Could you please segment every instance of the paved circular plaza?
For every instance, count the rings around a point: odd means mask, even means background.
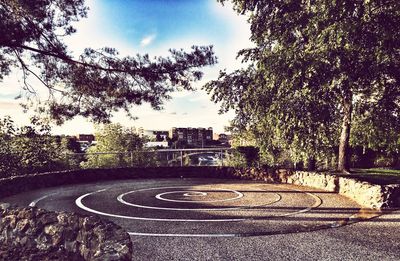
[[[85,214],[96,215],[109,219],[122,226],[131,236],[164,237],[242,237],[307,232],[323,229],[333,229],[357,221],[361,218],[372,217],[377,213],[362,210],[358,204],[338,194],[304,187],[282,184],[268,184],[260,182],[212,179],[138,179],[87,184],[50,188],[23,193],[6,199],[10,202],[20,205],[28,205],[58,211],[73,211]]]

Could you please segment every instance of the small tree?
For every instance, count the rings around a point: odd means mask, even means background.
[[[4,177],[14,175],[18,173],[19,158],[17,156],[14,152],[13,139],[17,131],[16,127],[15,127],[14,123],[10,117],[6,117],[0,120],[0,145],[1,143],[0,150],[0,177]]]
[[[66,145],[59,138],[55,137],[50,134],[50,128],[48,124],[36,118],[31,118],[31,125],[21,127],[21,128],[16,127],[14,123],[10,117],[5,117],[0,122],[0,142],[2,146],[0,148],[0,170],[1,176],[8,176],[47,171],[59,170],[67,168],[67,163],[66,154],[71,152]]]
[[[87,161],[81,164],[83,168],[113,168],[118,167],[141,166],[147,166],[156,164],[155,160],[151,153],[143,147],[146,140],[142,139],[132,128],[125,128],[120,124],[107,124],[99,128],[95,135],[96,137],[96,145],[91,147],[87,151]]]

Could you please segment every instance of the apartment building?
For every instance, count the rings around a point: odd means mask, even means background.
[[[209,141],[212,141],[213,134],[213,130],[210,126],[210,128],[175,128],[175,127],[171,129],[169,134],[170,138],[175,139],[182,142],[189,144],[187,145],[202,146]]]

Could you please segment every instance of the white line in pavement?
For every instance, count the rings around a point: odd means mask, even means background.
[[[236,207],[210,208],[183,208],[161,207],[149,206],[131,203],[124,200],[123,197],[129,194],[141,191],[155,190],[157,189],[185,188],[190,186],[179,186],[175,187],[165,187],[151,188],[141,189],[124,193],[118,196],[117,199],[120,203],[131,206],[140,208],[160,210],[186,211],[191,211],[195,210],[200,211],[224,211],[252,209],[252,208],[265,206],[270,205],[277,202],[281,200],[282,197],[277,193],[273,193],[275,195],[275,199],[267,203],[259,205],[248,206]],[[159,196],[169,193],[181,193],[190,192],[203,193],[207,194],[208,193],[192,190],[187,191],[174,191],[163,193],[156,195],[156,198],[163,200],[166,200],[163,198],[159,198]],[[215,192],[222,191],[234,192],[238,195],[236,198],[224,199],[229,200],[237,199],[243,197],[243,193],[237,191],[217,188]],[[187,200],[181,201],[186,203],[199,202],[208,202],[206,201],[194,201]],[[269,194],[273,194],[272,193],[264,190],[256,190],[253,192],[264,192]],[[223,199],[218,201],[224,201]],[[171,199],[167,201],[172,201]]]
[[[304,213],[309,211],[313,209],[314,208],[316,208],[322,204],[322,199],[319,197],[311,193],[302,191],[301,190],[291,189],[293,190],[301,192],[306,194],[312,197],[313,197],[314,201],[315,201],[313,205],[312,206],[305,209],[300,210],[295,212],[292,212],[280,215],[278,216],[283,216],[281,217],[295,215],[300,213]]]
[[[239,221],[252,220],[252,218],[215,219],[173,219],[151,218],[130,216],[118,215],[99,211],[85,206],[82,202],[83,199],[93,194],[99,193],[108,190],[106,189],[101,189],[81,196],[75,200],[76,205],[82,209],[95,214],[112,217],[136,220],[160,221],[175,222],[226,222]],[[168,237],[237,237],[241,234],[195,234],[153,233],[127,232],[129,235],[134,236]],[[297,211],[279,215],[277,216],[288,216],[306,212],[318,207],[322,204],[322,199],[315,194],[296,189],[288,188],[288,189],[306,194],[314,199],[314,204],[310,207]],[[330,227],[335,227],[342,226],[346,224],[354,223],[358,218],[358,213],[349,217],[346,222],[333,222]],[[159,188],[149,188],[132,191],[122,194],[118,197],[118,201],[125,204],[122,198],[124,195],[138,191],[171,188],[180,188],[178,187],[161,187]],[[192,193],[199,193],[190,195],[199,195],[204,196],[205,192],[196,192],[196,190],[189,190],[187,191],[175,191],[158,194],[161,195],[172,193],[183,193],[187,192]],[[31,202],[29,206],[33,207],[37,205],[39,201],[58,193],[52,193],[43,196]],[[160,208],[147,206],[143,206],[127,203],[131,205],[139,207],[159,209],[174,210],[185,210],[185,209],[165,208]],[[272,204],[282,199],[281,195],[273,191],[259,190],[276,195],[278,199],[268,204]],[[217,211],[230,209],[234,210],[239,208],[226,208],[222,209],[209,209]],[[243,209],[257,207],[257,206],[252,206],[246,207],[238,207]],[[187,210],[209,210],[207,209],[186,209]],[[226,191],[235,192],[237,191],[223,189]],[[260,206],[268,205],[267,204],[259,205]],[[223,190],[222,188],[217,190]]]
[[[144,236],[163,237],[237,237],[240,235],[238,234],[167,234],[149,233],[132,232],[128,232],[129,235],[134,236]]]
[[[37,199],[36,199],[29,204],[29,207],[35,207],[39,201],[40,201],[52,195],[57,194],[55,193],[50,193],[52,194],[48,194],[41,197]]]
[[[196,197],[203,196],[207,196],[207,193],[205,192],[199,192],[193,191],[195,192],[191,192],[183,194],[183,196],[188,197]]]
[[[122,198],[123,194],[118,196],[117,199],[120,203],[131,206],[141,208],[149,209],[162,210],[183,211],[195,211],[193,210],[200,211],[222,211],[243,210],[247,210],[270,205],[275,203],[281,200],[282,196],[281,195],[277,193],[273,193],[274,196],[275,194],[275,199],[271,201],[264,204],[236,207],[214,208],[181,208],[163,207],[149,206],[131,203],[126,201]],[[273,194],[269,192],[265,192],[271,194]],[[256,191],[259,192],[261,191]]]
[[[118,215],[100,211],[90,208],[86,206],[81,201],[86,197],[90,195],[98,193],[107,190],[105,189],[96,191],[92,192],[83,195],[77,198],[75,202],[77,206],[86,211],[100,215],[112,217],[117,218],[129,219],[134,220],[157,221],[168,222],[235,222],[248,220],[252,220],[252,218],[243,218],[221,219],[172,219],[156,218],[138,217],[134,216]],[[322,200],[317,196],[311,193],[305,192],[300,190],[290,189],[294,191],[298,191],[308,195],[314,198],[315,202],[314,202],[313,206],[297,211],[279,215],[273,217],[281,217],[295,215],[301,213],[307,212],[314,208],[315,208],[322,204]],[[145,189],[137,190],[138,191],[142,191],[154,189],[155,188],[149,188]],[[165,188],[177,188],[175,187],[162,187]],[[123,196],[123,194],[119,196]]]
[[[163,197],[164,195],[180,193],[184,194],[184,193],[188,194],[190,192],[205,193],[200,191],[195,190],[177,191],[170,191],[162,193],[159,194],[155,196],[157,199],[172,202],[194,203],[208,203],[221,202],[230,201],[242,198],[244,196],[243,193],[241,193],[235,190],[223,189],[217,188],[212,192],[221,192],[219,191],[231,192],[237,195],[236,197],[229,198],[225,199],[207,200],[178,200],[165,198]],[[131,193],[133,193],[137,191],[133,191],[125,193],[124,192],[123,196]],[[176,188],[180,188],[182,187],[178,187]]]
[[[90,195],[104,191],[104,189],[85,194],[76,199],[75,204],[82,209],[95,214],[112,217],[119,218],[135,220],[155,221],[172,222],[231,222],[244,221],[249,219],[243,218],[221,219],[172,219],[154,218],[138,217],[132,216],[118,215],[104,212],[93,209],[86,206],[82,203],[82,200],[86,197]]]

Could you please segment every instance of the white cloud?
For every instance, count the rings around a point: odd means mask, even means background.
[[[215,1],[211,1],[210,8],[212,12],[226,23],[227,28],[230,32],[230,37],[226,39],[223,46],[217,45],[215,46],[215,50],[218,56],[221,67],[225,68],[229,71],[239,68],[243,66],[240,60],[236,59],[237,52],[242,49],[254,47],[254,43],[252,43],[249,39],[251,35],[250,25],[247,21],[248,17],[244,15],[239,15],[233,9],[233,5],[229,2],[225,2],[223,6]]]
[[[173,99],[176,98],[183,98],[188,96],[191,95],[192,92],[190,91],[183,90],[181,91],[177,91],[173,92],[170,94]]]
[[[153,35],[149,35],[145,37],[141,40],[140,45],[141,47],[145,47],[149,45],[155,40],[156,36],[155,34],[151,34]]]
[[[74,26],[78,31],[70,36],[69,36],[64,39],[69,48],[73,53],[75,55],[79,55],[83,52],[84,48],[90,47],[95,49],[99,49],[105,47],[109,47],[116,48],[122,56],[131,55],[135,55],[138,51],[132,43],[122,40],[123,36],[112,26],[115,24],[107,14],[107,10],[103,10],[99,1],[88,1],[84,4],[88,5],[90,9],[87,18],[82,18],[79,22],[74,24]],[[129,30],[133,32],[133,29]]]
[[[214,40],[219,38],[210,34],[200,35],[195,32],[191,35],[181,36],[175,39],[155,45],[151,45],[156,38],[157,34],[150,34],[141,39],[140,43],[134,43],[128,40],[111,26],[114,24],[106,14],[107,10],[102,10],[98,1],[86,1],[90,8],[88,19],[83,19],[76,24],[77,32],[64,40],[75,55],[79,55],[85,47],[100,48],[105,46],[114,47],[119,51],[122,56],[129,55],[134,55],[140,51],[141,47],[145,47],[150,56],[159,55],[163,56],[168,55],[168,48],[183,48],[189,52],[192,45],[213,45],[219,63],[211,67],[203,68],[204,78],[193,85],[199,88],[210,80],[217,79],[219,70],[225,69],[229,72],[242,66],[240,62],[235,59],[237,52],[241,49],[250,47],[252,44],[249,39],[250,35],[250,26],[246,21],[246,17],[237,15],[228,4],[222,6],[214,0],[210,0],[210,10],[223,21],[229,36],[222,41]],[[112,120],[127,126],[143,127],[147,129],[168,129],[172,127],[213,127],[215,132],[223,132],[223,126],[228,125],[229,120],[233,118],[233,113],[218,115],[219,106],[210,101],[210,97],[203,91],[190,92],[183,91],[171,93],[172,100],[166,103],[164,112],[155,111],[148,105],[133,108],[132,114],[140,118],[134,121],[126,117],[124,112],[116,113]],[[59,127],[55,127],[52,132],[70,134],[89,133],[94,131],[93,124],[85,119],[79,117]],[[10,114],[18,121],[27,122],[27,115],[22,113],[22,109],[18,105],[18,101],[2,98],[0,102],[0,116]],[[18,94],[21,84],[15,79],[20,79],[20,75],[16,75],[0,83],[0,90],[3,96]],[[178,112],[175,115],[167,112]],[[185,103],[187,108],[181,107]],[[42,89],[44,95],[46,90]]]
[[[8,97],[13,96],[17,96],[20,92],[20,90],[22,86],[23,85],[19,83],[19,79],[21,79],[23,75],[19,75],[16,70],[9,75],[5,77],[4,78],[0,83],[0,97],[3,96],[3,97],[8,96]]]
[[[23,110],[18,101],[12,100],[0,100],[0,118],[2,118],[6,116],[11,116],[12,120],[16,123],[17,126],[20,126],[29,124],[30,120],[29,120],[32,115],[32,113],[23,113]]]
[[[77,135],[80,134],[87,134],[94,133],[95,129],[95,124],[84,118],[79,116],[80,117],[75,117],[73,120],[66,122],[61,126],[57,126],[53,125],[52,128],[52,133],[60,135],[63,134]]]
[[[10,100],[12,101],[0,101],[0,113],[3,113],[5,111],[10,111],[10,112],[15,110],[19,108],[20,108],[17,102]]]

